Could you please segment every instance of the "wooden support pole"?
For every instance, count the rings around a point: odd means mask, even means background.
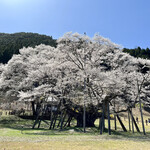
[[[51,131],[53,123],[54,119],[54,116],[53,118],[52,116],[50,126],[49,128]]]
[[[144,123],[143,115],[141,103],[140,101],[140,106],[141,118],[143,131],[143,134],[146,135]]]
[[[59,121],[57,127],[58,128],[60,126],[61,122],[61,114],[59,117]]]
[[[86,130],[86,108],[85,104],[86,98],[85,93],[86,95],[86,79],[84,77],[84,100],[83,113],[83,129],[85,134]]]
[[[49,129],[51,130],[52,128],[55,117],[55,113],[57,112],[53,112],[52,109],[53,106],[51,104],[51,119],[50,117],[51,121]]]
[[[42,109],[39,109],[37,115],[36,119],[32,127],[32,129],[34,129],[36,125],[39,121],[39,117],[41,110]]]
[[[138,126],[133,116],[133,122],[138,133],[139,132],[140,133],[139,127]]]
[[[66,122],[63,127],[66,127],[67,124],[71,118],[71,116],[68,116],[68,118]]]
[[[100,130],[101,122],[101,117],[99,117],[99,128]]]
[[[103,132],[104,132],[106,128],[105,125],[105,114],[104,112],[103,124]]]
[[[63,116],[63,112],[61,110],[61,112],[58,125],[57,124],[57,129],[59,127],[62,121]]]
[[[61,104],[60,103],[57,107],[57,110],[54,115],[53,126],[53,130],[55,127],[55,126],[58,116],[60,109]]]
[[[115,105],[115,101],[114,103],[114,122],[115,130],[117,130],[117,127],[116,118],[115,107],[116,109]]]
[[[109,135],[111,135],[111,131],[110,120],[110,115],[109,102],[107,104],[108,117],[108,131]]]
[[[40,128],[41,122],[41,118],[38,125],[38,128]]]
[[[103,133],[105,130],[105,101],[103,104],[103,114],[102,125],[103,123],[102,127]],[[106,104],[106,106],[107,106],[107,105]]]
[[[118,114],[117,113],[117,118],[124,132],[127,132],[127,129],[125,127]]]
[[[53,125],[52,129],[53,128],[54,130],[56,122],[57,118],[57,114],[54,119]]]
[[[103,128],[103,122],[102,124],[103,120],[103,117],[101,117],[100,122],[100,133],[102,136],[103,130],[102,131]],[[103,113],[102,114],[103,116]]]
[[[131,110],[131,114],[132,126],[132,133],[134,133],[134,129],[133,118],[132,111],[132,107]]]
[[[60,129],[62,129],[63,119],[63,110],[61,110],[60,121]]]
[[[33,111],[33,116],[37,115],[36,114],[35,106],[35,102],[33,100],[31,103],[32,113]]]
[[[144,123],[143,115],[142,108],[141,101],[139,93],[139,89],[138,92],[138,96],[140,107],[141,120],[142,122],[143,134],[146,135]]]
[[[100,122],[100,132],[101,136],[104,130],[104,112],[105,114],[104,110],[105,112],[104,107],[105,107],[103,102],[102,116]]]
[[[59,127],[59,125],[61,130],[63,126],[62,127],[65,117],[66,117],[66,113],[62,112],[61,113],[58,125],[56,126]],[[64,114],[64,118],[63,116]]]
[[[137,80],[138,94],[138,98],[140,106],[141,120],[142,122],[143,134],[146,135],[144,123],[143,115],[141,102],[140,95],[140,91],[139,87],[138,80]],[[141,86],[142,86],[142,85],[141,84]]]
[[[131,127],[130,120],[130,112],[129,111],[130,111],[128,107],[128,116],[129,127],[129,131],[131,131]]]
[[[117,130],[117,125],[116,118],[116,114],[114,114],[114,122],[115,130]]]
[[[129,112],[133,120],[133,124],[134,124],[137,131],[138,132],[140,133],[140,131],[135,119],[133,115],[133,112],[132,114],[130,109]]]
[[[34,123],[32,127],[32,129],[34,129],[36,125],[39,121],[38,118],[37,118]]]
[[[67,113],[64,113],[64,116],[61,123],[61,130],[63,128],[63,124],[67,115]]]
[[[41,120],[48,125],[50,125],[48,124],[50,123],[45,120]]]
[[[70,127],[71,121],[73,118],[74,117],[70,117],[70,121],[69,119],[67,127]]]
[[[40,128],[41,122],[42,121],[45,114],[46,114],[47,106],[44,106],[44,108],[42,114],[42,115],[39,121],[38,128]]]
[[[52,129],[54,129],[57,117],[57,112],[54,112],[52,117],[51,120],[52,118],[50,126],[49,130],[50,129],[54,128]]]
[[[57,122],[58,113],[59,112],[57,112],[54,118],[53,129],[55,128],[56,120]]]
[[[64,114],[62,107],[62,100],[61,98],[60,105],[60,118],[57,128],[60,124],[60,129],[62,129],[63,116],[63,112]],[[63,93],[63,92],[62,91],[62,93]]]
[[[53,116],[52,106],[52,104],[51,107],[51,112],[50,117],[50,121],[52,124]]]

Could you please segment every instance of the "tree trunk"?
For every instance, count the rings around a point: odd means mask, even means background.
[[[95,117],[89,113],[87,111],[86,113],[86,117],[85,124],[86,122],[86,127],[95,127],[94,123],[97,117]],[[83,127],[83,115],[81,114],[82,115],[78,115],[76,119],[77,119],[77,127]]]
[[[33,116],[36,116],[35,106],[35,102],[33,100],[31,103],[32,107],[32,110]]]

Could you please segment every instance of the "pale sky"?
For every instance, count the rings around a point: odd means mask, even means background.
[[[127,48],[134,48],[138,46],[143,48],[150,47],[150,0],[0,0],[0,32],[8,33],[23,32],[31,32],[49,35],[55,38],[61,37],[65,33],[70,31],[77,32],[82,34],[86,32],[88,36],[92,37],[96,32],[103,36],[107,38],[111,39],[111,41],[121,45]]]

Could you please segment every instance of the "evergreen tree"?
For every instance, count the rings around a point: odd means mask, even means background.
[[[51,47],[56,47],[56,40],[55,40],[50,36],[42,35],[35,33],[26,33],[22,32],[20,33],[10,34],[0,33],[0,63],[6,63],[10,60],[13,55],[14,54],[18,54],[20,49],[24,47],[33,47],[33,48],[37,45],[43,44],[53,46]]]
[[[137,57],[135,58],[139,58],[150,59],[150,49],[149,48],[143,49],[140,48],[140,47],[136,47],[138,48],[132,49],[125,48],[124,47],[123,52],[128,53],[132,56]]]

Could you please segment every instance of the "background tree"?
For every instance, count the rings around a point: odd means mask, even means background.
[[[135,58],[139,58],[150,59],[150,49],[149,48],[143,49],[142,49],[139,47],[132,49],[125,48],[124,47],[123,52],[128,53],[132,56],[137,57]]]
[[[22,32],[20,33],[8,34],[4,33],[0,33],[0,63],[7,63],[11,58],[13,54],[18,54],[20,49],[24,47],[35,47],[37,45],[43,44],[48,45],[52,45],[50,46],[56,47],[56,40],[54,39],[50,36],[42,35],[35,33],[26,33]]]

